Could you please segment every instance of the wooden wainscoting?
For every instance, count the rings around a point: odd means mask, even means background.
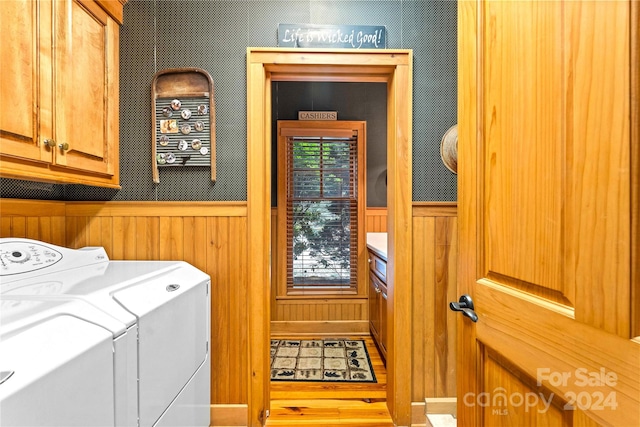
[[[412,360],[412,402],[423,402],[426,397],[449,397],[456,396],[456,314],[449,310],[448,301],[458,301],[457,290],[457,210],[456,203],[413,203],[413,287],[412,328],[413,353]]]
[[[246,238],[246,225],[246,202],[66,202],[1,199],[0,237],[27,237],[69,247],[104,246],[112,260],[184,260],[207,272],[212,278],[212,374],[212,415],[217,407],[225,410],[217,418],[226,419],[230,408],[234,414],[243,415],[248,401],[248,340],[246,301],[247,291]],[[423,411],[425,397],[455,397],[455,334],[456,316],[448,310],[448,301],[456,300],[457,211],[455,203],[414,203],[413,208],[413,236],[412,379],[411,398],[415,407],[414,424]],[[365,301],[315,301],[277,300],[272,296],[272,333],[290,334],[296,331],[310,335],[315,333],[368,334],[368,313]],[[386,209],[367,209],[367,232],[386,232]],[[272,246],[275,242],[276,227],[272,227]]]
[[[248,401],[247,294],[246,202],[59,202],[1,199],[0,237],[26,237],[68,247],[103,246],[112,260],[184,260],[209,274],[212,280],[211,293],[211,355],[212,387],[211,391],[212,413],[215,419],[228,417],[229,407],[246,421],[246,405]],[[221,414],[217,416],[217,408]]]
[[[0,237],[16,237],[34,239],[60,246],[65,246],[65,202],[53,201],[25,200],[13,199],[0,199]]]
[[[369,207],[366,210],[365,218],[366,216],[366,232],[387,232],[387,207]]]

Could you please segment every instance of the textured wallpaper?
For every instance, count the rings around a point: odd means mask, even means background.
[[[422,1],[371,1],[349,0],[326,1],[318,0],[297,1],[131,0],[124,7],[124,22],[120,34],[120,157],[121,191],[78,185],[56,185],[32,183],[6,179],[0,180],[0,196],[7,197],[64,200],[215,200],[219,201],[246,200],[246,46],[276,46],[278,23],[386,25],[388,47],[414,49],[413,101],[413,201],[455,201],[457,197],[456,176],[446,169],[440,158],[440,141],[446,130],[456,122],[456,42],[457,6],[454,0]],[[211,183],[209,167],[161,168],[159,185],[152,182],[151,137],[151,84],[153,76],[159,69],[197,66],[210,72],[215,84],[217,183]],[[382,165],[368,162],[371,176],[378,180],[367,185],[380,193]],[[384,204],[384,195],[369,196],[375,206]],[[369,110],[376,109],[375,105],[367,105]],[[274,99],[274,103],[287,101]]]

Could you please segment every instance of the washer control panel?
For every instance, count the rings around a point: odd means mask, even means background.
[[[45,269],[49,272],[65,270],[109,260],[103,248],[88,248],[76,250],[61,247],[46,243],[28,239],[18,238],[1,238],[0,243],[0,276],[4,277],[34,272]]]

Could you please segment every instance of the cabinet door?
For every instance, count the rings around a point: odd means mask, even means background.
[[[4,39],[0,46],[0,56],[3,60],[0,84],[0,98],[2,105],[2,114],[0,114],[0,143],[3,155],[47,162],[51,161],[51,154],[38,138],[38,127],[42,120],[46,120],[46,116],[50,111],[44,111],[44,117],[39,111],[39,92],[46,89],[46,82],[49,75],[46,71],[50,64],[51,37],[46,38],[47,30],[50,26],[50,15],[40,3],[29,0],[3,1],[0,10],[0,27]]]
[[[99,174],[114,175],[118,156],[116,152],[118,137],[118,119],[117,115],[118,95],[118,25],[93,1],[62,0],[54,2],[55,14],[55,38],[58,47],[55,51],[54,64],[54,83],[55,139],[56,143],[54,163],[58,165]]]
[[[370,330],[375,340],[379,342],[380,338],[380,293],[379,282],[377,278],[374,274],[370,272],[369,277],[369,310]]]
[[[388,302],[387,293],[387,287],[383,285],[380,288],[379,300],[380,310],[380,315],[379,344],[381,348],[383,357],[386,359],[387,347],[387,300]]]

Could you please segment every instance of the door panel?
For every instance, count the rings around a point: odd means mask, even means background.
[[[379,281],[371,272],[369,275],[369,299],[368,297],[370,331],[376,341],[380,343],[380,329],[381,325],[380,312],[380,297],[378,296],[379,286]]]
[[[639,291],[632,261],[632,179],[638,161],[631,158],[633,139],[630,99],[638,99],[631,86],[631,27],[638,24],[637,13],[629,1],[497,1],[459,2],[459,138],[460,292],[471,294],[479,318],[476,324],[459,316],[459,371],[458,398],[460,425],[640,425],[640,341],[632,339],[634,308],[630,297]]]
[[[631,1],[595,2],[567,2],[564,12],[567,17],[567,64],[566,159],[567,249],[565,259],[568,280],[576,284],[576,300],[586,302],[576,305],[576,319],[624,337],[630,335],[630,297],[631,293],[630,258],[631,191],[630,148],[630,15]]]
[[[117,39],[118,25],[93,1],[64,0],[55,3],[57,23],[60,28],[69,31],[56,31],[58,47],[56,58],[56,69],[61,71],[56,77],[56,143],[69,145],[55,148],[55,164],[72,168],[110,175],[114,174],[114,165],[109,162],[109,152],[116,144],[109,141],[109,126],[113,118],[109,105],[113,87],[111,81],[115,75],[109,67],[109,55]]]
[[[540,298],[505,291],[503,286],[480,281],[476,286],[475,305],[479,318],[476,328],[480,365],[484,366],[486,359],[481,354],[491,351],[510,362],[504,364],[506,369],[513,371],[522,378],[523,383],[533,385],[529,391],[537,395],[551,393],[560,406],[572,416],[573,407],[584,410],[604,425],[626,426],[637,425],[639,414],[639,396],[640,378],[638,374],[640,355],[637,343],[575,321],[566,312]],[[506,394],[516,404],[503,408],[499,406],[481,408],[486,412],[495,409],[505,409],[510,413],[527,405],[518,406],[520,389],[510,389],[503,385]],[[498,386],[484,387],[477,394],[488,393],[492,398],[500,393]],[[536,425],[554,425],[553,423],[529,424],[518,418],[517,426]],[[484,377],[485,384],[493,384],[490,379]]]
[[[24,0],[7,2],[3,2],[0,12],[0,27],[4,29],[4,42],[0,44],[0,57],[7,61],[2,68],[0,83],[0,99],[3,105],[3,112],[0,116],[0,139],[3,154],[39,161],[47,162],[51,161],[51,154],[38,139],[38,126],[40,122],[40,109],[47,111],[46,98],[39,102],[40,84],[47,86],[47,70],[49,66],[47,53],[51,43],[46,36],[50,23],[50,5],[37,2]],[[51,138],[50,130],[43,124],[44,138]],[[44,86],[43,91],[48,90]]]
[[[561,406],[548,391],[539,391],[533,382],[518,374],[518,369],[512,369],[507,360],[503,359],[498,352],[485,349],[483,356],[485,361],[483,375],[484,379],[483,386],[484,390],[496,390],[489,396],[477,399],[478,404],[490,403],[490,407],[484,409],[483,424],[490,426],[511,426],[511,419],[526,420],[526,425],[559,425],[566,424],[566,418],[567,413],[563,412]],[[471,404],[477,403],[467,399],[466,403]],[[509,396],[505,391],[509,389]],[[507,407],[511,402],[511,408]],[[521,400],[524,404],[520,405]]]
[[[479,40],[485,57],[482,63],[481,75],[486,89],[481,98],[483,112],[480,124],[486,131],[479,160],[482,164],[483,181],[479,196],[484,204],[482,226],[484,262],[484,274],[515,287],[538,293],[567,303],[573,299],[571,289],[564,289],[560,276],[561,262],[562,192],[549,190],[561,188],[562,125],[556,118],[562,116],[562,104],[558,99],[561,89],[562,67],[553,66],[560,63],[563,46],[555,41],[560,39],[561,25],[561,14],[556,12],[558,2],[493,2],[483,5],[481,15],[492,34],[487,34]]]

